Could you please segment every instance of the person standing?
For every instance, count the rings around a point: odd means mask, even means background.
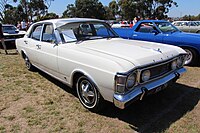
[[[3,33],[2,24],[0,22],[0,40],[3,47],[5,51],[5,54],[8,54],[6,46],[4,41],[4,37]]]
[[[22,22],[21,20],[21,29],[25,31],[26,31],[26,23],[24,19],[23,20]]]

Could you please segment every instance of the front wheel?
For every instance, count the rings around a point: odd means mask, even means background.
[[[78,96],[79,100],[83,106],[93,112],[97,112],[101,111],[101,110],[103,106],[104,100],[97,89],[93,82],[89,80],[86,76],[83,76],[79,78],[76,84],[76,89]]]
[[[195,65],[197,60],[197,54],[195,50],[188,48],[184,48],[184,49],[187,53],[186,62],[185,60],[185,65]]]

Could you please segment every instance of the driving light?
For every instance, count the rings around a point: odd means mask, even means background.
[[[144,70],[146,71],[142,72],[142,81],[144,81],[144,82],[149,80],[150,78],[150,74],[151,76],[150,70]]]
[[[177,68],[177,62],[178,61],[174,60],[171,65],[171,69],[174,70]]]
[[[136,73],[133,73],[129,75],[126,82],[126,86],[129,91],[136,83],[136,75],[137,77]]]

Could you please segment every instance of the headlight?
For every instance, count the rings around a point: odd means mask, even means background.
[[[150,70],[146,70],[143,72],[142,73],[141,77],[142,75],[141,79],[142,77],[142,81],[144,81],[144,82],[149,80],[150,78],[150,74],[151,76]]]
[[[177,68],[177,60],[174,60],[171,65],[171,69],[174,70]]]
[[[136,83],[137,74],[135,72],[131,74],[130,74],[127,79],[126,83],[126,87],[129,91]]]

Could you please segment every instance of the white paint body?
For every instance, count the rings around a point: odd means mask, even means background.
[[[132,40],[127,40],[119,38],[90,40],[85,41],[78,43],[74,42],[68,43],[61,43],[57,45],[53,43],[43,42],[34,40],[26,36],[16,40],[16,45],[20,54],[23,51],[29,58],[29,59],[33,65],[57,79],[71,86],[73,82],[73,74],[76,72],[81,72],[91,79],[95,83],[104,99],[113,102],[115,78],[116,73],[126,72],[131,70],[137,67],[144,66],[150,64],[167,60],[172,58],[180,54],[185,53],[185,51],[178,47],[156,43]],[[36,46],[37,44],[41,45],[40,50]],[[30,27],[28,33],[31,29]]]

